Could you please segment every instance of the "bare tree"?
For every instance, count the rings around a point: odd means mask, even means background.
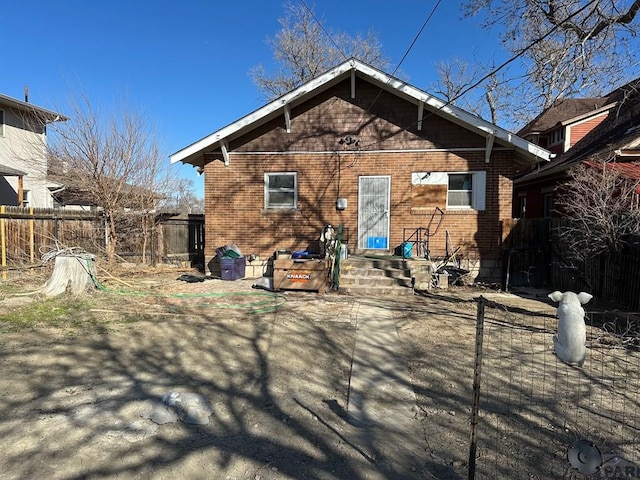
[[[476,63],[472,66],[465,59],[455,58],[451,61],[437,63],[436,67],[439,79],[432,87],[432,91],[437,95],[441,96],[444,100],[490,121],[496,125],[501,119],[499,115],[509,107],[504,101],[509,97],[508,87],[499,72],[494,74],[487,74],[487,67]],[[476,80],[482,77],[486,77],[482,84],[481,94],[477,95],[478,91],[471,88]],[[466,90],[475,90],[468,94]]]
[[[153,226],[153,217],[159,200],[165,195],[170,184],[170,177],[153,128],[141,114],[124,105],[114,105],[110,113],[103,115],[85,98],[79,101],[73,101],[68,109],[70,120],[54,130],[49,142],[50,162],[50,178],[64,186],[67,202],[97,206],[104,213],[107,245],[106,251],[109,261],[114,259],[119,239],[138,235],[142,240],[142,257],[145,262],[146,248]]]
[[[503,46],[512,57],[499,67],[504,76],[499,83],[508,85],[506,101],[512,106],[505,112],[515,114],[504,122],[510,127],[524,123],[558,99],[576,96],[599,96],[639,74],[636,56],[638,27],[637,14],[640,7],[640,0],[466,0],[463,4],[463,14],[467,17],[480,17],[482,27],[499,29]],[[459,88],[464,94],[474,95],[473,88],[487,89],[486,77],[480,76],[471,81],[465,78],[459,80],[459,86],[471,84],[469,89]],[[530,113],[525,118],[523,112]]]
[[[640,234],[640,209],[638,205],[638,191],[640,180],[631,179],[624,176],[610,164],[606,162],[590,166],[580,165],[570,170],[569,179],[562,187],[557,206],[570,218],[569,223],[561,228],[561,236],[576,259],[583,261],[608,252],[619,252],[626,244],[630,234]]]
[[[365,37],[359,36],[353,37],[344,33],[329,31],[317,18],[313,11],[304,6],[288,0],[284,3],[285,15],[278,20],[282,28],[273,38],[268,38],[267,42],[273,52],[278,68],[275,73],[268,73],[262,65],[255,66],[250,73],[253,81],[260,91],[269,99],[277,98],[316,77],[350,57],[354,57],[377,68],[386,69],[390,62],[382,55],[380,42],[371,30]]]
[[[175,181],[172,188],[172,194],[164,199],[161,203],[160,207],[162,211],[173,213],[188,214],[204,214],[204,202],[202,198],[197,196],[194,191],[194,183],[191,179],[180,178]]]

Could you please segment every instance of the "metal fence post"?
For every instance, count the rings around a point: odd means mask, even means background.
[[[483,330],[486,299],[481,295],[477,302],[476,340],[473,390],[472,416],[471,419],[471,435],[469,453],[469,461],[468,480],[475,480],[477,440],[477,427],[479,420],[480,389],[481,379],[482,354],[483,346]]]

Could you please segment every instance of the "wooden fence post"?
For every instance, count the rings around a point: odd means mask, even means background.
[[[6,259],[6,228],[5,219],[3,215],[0,219],[0,242],[1,258],[0,265],[2,268],[2,280],[7,280]],[[6,208],[3,204],[0,208],[0,214],[4,215]]]
[[[34,207],[29,207],[29,213],[31,217],[29,221],[29,239],[30,259],[30,263],[33,264],[35,263],[35,250],[34,245],[35,241],[34,232],[34,217],[33,219],[34,211]]]

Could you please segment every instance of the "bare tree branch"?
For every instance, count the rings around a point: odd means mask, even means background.
[[[141,253],[144,261],[146,247],[153,225],[152,218],[160,199],[166,195],[171,185],[170,176],[166,168],[165,155],[161,154],[155,131],[143,116],[126,105],[115,105],[109,114],[100,114],[85,95],[80,101],[73,101],[69,109],[70,119],[67,123],[56,128],[49,141],[50,178],[65,186],[64,198],[70,203],[96,206],[102,210],[106,221],[107,233],[107,255],[111,261],[114,257],[119,239],[140,235],[143,244]]]
[[[620,252],[630,235],[640,233],[640,208],[638,208],[638,191],[640,180],[628,179],[604,161],[599,167],[580,165],[570,170],[570,178],[563,186],[559,197],[558,206],[572,220],[560,233],[576,259],[585,260],[604,252]]]
[[[375,67],[385,69],[390,62],[381,54],[381,45],[373,32],[369,32],[365,37],[358,36],[353,37],[344,33],[327,31],[311,10],[302,5],[288,1],[284,4],[285,15],[279,19],[281,30],[272,38],[267,38],[267,44],[271,47],[275,62],[279,65],[276,73],[268,73],[262,65],[255,66],[250,72],[253,82],[268,99],[274,99],[292,90],[316,77],[350,57],[355,57]]]
[[[513,77],[508,83],[511,87],[508,92],[512,112],[524,112],[522,102],[536,100],[530,106],[530,116],[534,116],[554,103],[557,99],[575,96],[601,96],[638,75],[639,65],[635,53],[638,47],[637,43],[639,0],[466,0],[463,5],[463,12],[466,17],[479,16],[482,26],[488,29],[496,27],[500,29],[501,40],[505,50],[518,60],[505,69],[504,78]],[[521,81],[514,82],[515,77],[524,71]]]

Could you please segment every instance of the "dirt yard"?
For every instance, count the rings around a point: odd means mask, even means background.
[[[176,280],[182,272],[167,270],[99,275],[104,289],[78,299],[66,297],[46,301],[35,295],[22,295],[36,289],[43,280],[36,274],[0,284],[0,320],[2,368],[0,393],[0,479],[99,479],[369,479],[386,478],[352,440],[357,433],[346,417],[350,369],[357,329],[358,298],[334,293],[323,295],[304,292],[273,293],[252,288],[253,280],[188,282]],[[593,434],[619,452],[637,449],[628,430],[638,429],[637,353],[620,351],[628,367],[617,366],[616,376],[625,370],[625,384],[614,385],[613,391],[627,391],[629,399],[620,404],[611,392],[609,362],[615,362],[594,347],[583,371],[559,365],[551,351],[555,309],[549,302],[483,290],[452,288],[429,295],[375,300],[396,312],[398,331],[424,429],[424,463],[412,473],[444,479],[467,479],[476,325],[476,297],[482,293],[493,302],[487,309],[483,404],[479,427],[478,478],[559,478],[567,467],[566,448],[581,435]],[[169,392],[194,392],[210,400],[213,411],[208,424],[156,423],[142,416]],[[610,417],[628,422],[621,426]]]

